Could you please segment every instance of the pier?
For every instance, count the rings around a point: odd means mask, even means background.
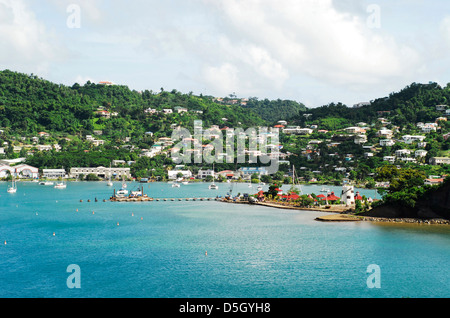
[[[159,202],[165,202],[172,201],[170,202],[179,201],[215,201],[222,200],[219,198],[152,198],[147,196],[127,197],[116,197],[114,196],[110,198],[111,203],[112,202],[150,202],[154,201]]]

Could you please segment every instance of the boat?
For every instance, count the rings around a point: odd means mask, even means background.
[[[68,186],[65,184],[66,183],[61,182],[57,183],[54,187],[56,189],[64,189]]]
[[[182,183],[183,185],[187,185],[190,183],[187,181],[183,181]]]
[[[108,179],[107,186],[113,186],[113,182],[111,180],[111,163],[110,165],[109,175]]]
[[[209,185],[209,189],[217,190],[218,188],[218,187],[214,182],[214,163],[213,165],[213,180],[211,184]]]
[[[323,187],[322,188],[320,191],[321,192],[326,192],[324,193],[330,192],[330,189]]]
[[[43,181],[39,183],[39,185],[43,185],[48,186],[55,184],[54,183],[50,181]]]
[[[262,191],[263,190],[262,186],[258,186],[257,189],[258,191]]]
[[[293,164],[292,169],[292,188],[298,190],[298,191],[301,196],[303,193],[302,188],[300,184],[297,184],[297,178],[295,172],[295,167]],[[298,189],[297,188],[298,186]]]
[[[123,188],[121,188],[121,189],[117,191],[115,195],[117,196],[115,197],[124,197],[128,196],[128,190],[127,190]]]
[[[172,185],[172,187],[180,187],[180,184],[176,182],[175,181]]]
[[[10,193],[16,193],[17,191],[16,182],[14,180],[14,178],[10,187],[8,187],[7,192]]]

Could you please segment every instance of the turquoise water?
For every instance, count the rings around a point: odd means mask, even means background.
[[[384,297],[450,297],[450,227],[415,225],[382,225],[365,222],[353,223],[325,223],[314,221],[320,212],[295,211],[203,201],[188,202],[182,201],[167,202],[125,203],[102,202],[112,194],[112,188],[103,183],[73,182],[64,190],[21,182],[15,195],[6,193],[7,183],[0,183],[0,297],[106,297],[194,298],[217,297],[257,298]],[[165,183],[143,184],[145,192],[156,198],[211,197],[224,194],[229,190],[227,184],[219,184],[219,190],[208,190],[208,184],[192,184],[174,188]],[[70,289],[67,285],[67,266],[76,263],[80,268],[81,289]],[[367,284],[367,267],[372,264],[379,265],[381,288],[369,288]],[[233,185],[233,193],[256,192],[245,184]],[[304,192],[319,192],[320,188],[303,187]],[[362,189],[362,194],[374,197],[374,192]],[[132,190],[136,184],[129,184],[128,189]],[[330,188],[339,194],[340,188]]]

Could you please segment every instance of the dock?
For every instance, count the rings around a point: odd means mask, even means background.
[[[171,201],[169,202],[180,201],[217,201],[220,199],[216,198],[152,198],[147,196],[127,197],[114,197],[114,196],[110,198],[111,203],[112,202],[151,202],[155,201],[156,202],[164,202]]]

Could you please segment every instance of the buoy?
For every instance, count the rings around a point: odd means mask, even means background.
[[[95,214],[94,210],[92,213],[93,214]]]
[[[134,216],[134,213],[132,213],[132,216]]]
[[[7,245],[7,243],[8,242],[4,241],[4,245]]]
[[[205,256],[207,256],[207,251],[205,251]]]
[[[117,222],[117,226],[119,226],[119,222]]]
[[[53,236],[55,236],[55,232],[53,232]]]
[[[76,209],[76,212],[78,212],[78,209]]]
[[[143,217],[141,217],[141,220],[143,220]]]

